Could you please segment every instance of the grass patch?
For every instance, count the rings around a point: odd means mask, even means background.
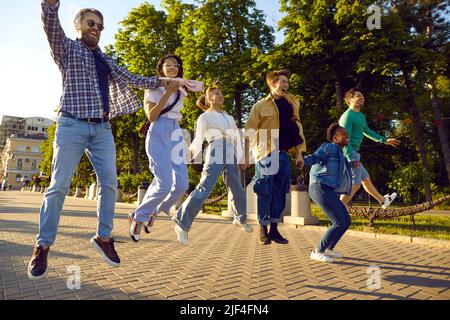
[[[205,205],[203,211],[204,209],[203,213],[217,215],[221,215],[222,211],[227,210],[227,198],[223,199],[217,203],[213,205]]]
[[[352,217],[352,224],[350,227],[351,230],[355,230],[368,232],[403,235],[408,236],[433,238],[438,239],[450,240],[450,217],[444,216],[437,216],[415,215],[416,230],[414,230],[413,224],[409,216],[401,217],[388,220],[375,220],[373,228],[368,227],[369,221],[366,219]],[[330,222],[326,216],[317,205],[312,204],[311,209],[312,215],[319,217],[319,224],[322,226],[329,226]]]
[[[412,222],[409,216],[401,217],[388,220],[375,220],[373,228],[368,227],[369,221],[366,219],[352,217],[352,224],[350,228],[352,230],[362,231],[375,233],[392,234],[439,239],[450,240],[450,216],[436,216],[416,215],[415,217],[416,227],[414,231]],[[213,205],[204,206],[204,213],[216,215],[221,215],[222,211],[227,209],[227,199],[224,199]],[[319,224],[322,226],[329,226],[330,222],[326,216],[318,206],[312,203],[311,206],[311,214],[319,218]]]

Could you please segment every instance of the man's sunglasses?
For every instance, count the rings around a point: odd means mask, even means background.
[[[100,31],[104,30],[104,28],[103,24],[99,23],[97,23],[93,20],[92,19],[88,19],[87,21],[86,19],[87,24],[90,28],[94,28],[92,27],[97,26],[97,29]]]

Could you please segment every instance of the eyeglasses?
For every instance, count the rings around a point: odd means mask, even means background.
[[[166,63],[164,64],[163,65],[163,66],[169,68],[173,67],[176,68],[180,68],[180,64],[174,64]]]
[[[90,28],[94,28],[92,27],[97,26],[97,29],[100,31],[104,30],[104,28],[103,24],[99,23],[97,23],[93,20],[92,19],[88,19],[87,21],[86,19],[87,24]]]

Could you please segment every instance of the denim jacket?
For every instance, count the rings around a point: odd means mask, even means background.
[[[313,154],[309,155],[304,158],[304,165],[307,167],[312,167],[310,171],[310,184],[315,183],[321,183],[336,189],[339,187],[343,180],[344,170],[344,165],[346,168],[346,174],[347,172],[349,182],[345,189],[348,191],[344,194],[350,194],[352,186],[351,181],[351,164],[345,157],[343,152],[339,146],[333,143],[323,143]]]

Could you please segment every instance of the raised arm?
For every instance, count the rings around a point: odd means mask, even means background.
[[[133,74],[124,68],[119,66],[115,61],[115,60],[108,56],[104,55],[105,59],[107,60],[109,65],[113,70],[114,74],[123,82],[127,84],[128,86],[141,89],[154,89],[165,86],[167,81],[163,81],[158,79],[158,77],[145,77]]]
[[[387,138],[379,134],[373,130],[369,128],[369,127],[366,121],[364,127],[364,136],[365,136],[374,141],[381,143],[386,143],[387,139]]]
[[[69,40],[66,36],[61,26],[59,18],[58,13],[60,2],[57,0],[41,0],[41,6],[42,8],[41,17],[43,25],[50,47],[52,56],[56,63],[60,66],[64,65],[67,55],[67,51],[69,43]]]

